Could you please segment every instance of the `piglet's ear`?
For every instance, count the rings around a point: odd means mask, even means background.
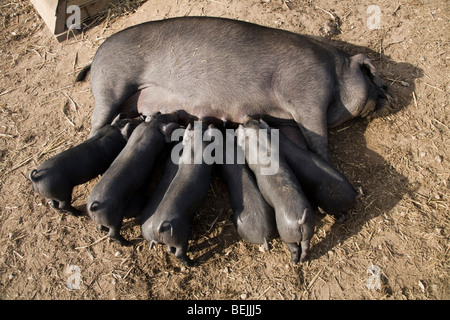
[[[260,121],[256,119],[252,118],[247,118],[247,119],[244,123],[244,127],[247,128],[259,129],[260,125]]]
[[[379,76],[377,71],[370,58],[363,54],[358,54],[351,57],[350,58],[351,67],[357,67],[365,71],[366,74],[373,83],[378,87],[383,87],[383,83],[380,77]]]
[[[174,122],[170,122],[172,123],[164,124],[159,124],[159,127],[161,131],[165,137],[165,141],[168,143],[172,142],[171,138],[173,131],[177,130],[176,129],[180,128],[180,125]]]
[[[298,224],[301,225],[303,225],[306,221],[307,218],[310,214],[310,210],[307,208],[305,208],[301,219],[298,220]]]
[[[212,138],[215,137],[214,132],[218,130],[213,124],[210,124],[204,132],[204,138],[210,139],[207,141],[211,141]]]
[[[128,140],[136,126],[137,125],[134,125],[129,122],[121,129],[122,134],[126,141],[128,141]]]
[[[112,125],[118,124],[116,123],[121,120],[126,118],[126,113],[119,113],[114,119],[111,124]]]
[[[262,119],[260,119],[260,125],[259,127],[263,129],[267,129],[270,130],[270,126]]]
[[[237,142],[238,146],[243,147],[245,146],[245,131],[243,126],[242,124],[238,126],[237,133]]]
[[[192,124],[190,123],[189,123],[184,132],[182,143],[184,145],[188,145],[186,144],[190,143],[190,142],[194,135],[194,129]]]

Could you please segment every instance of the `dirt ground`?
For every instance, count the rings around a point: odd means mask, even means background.
[[[29,1],[0,0],[0,299],[357,299],[449,299],[449,204],[448,197],[449,159],[449,2],[441,0],[345,1],[176,0],[122,1],[122,5],[113,7],[84,32],[61,43],[55,40]],[[262,252],[259,248],[240,239],[229,219],[231,211],[225,186],[217,177],[213,178],[208,197],[195,218],[190,243],[190,256],[200,262],[197,267],[185,268],[160,245],[151,251],[141,236],[139,226],[132,220],[126,221],[123,234],[135,244],[125,248],[107,240],[88,217],[75,217],[56,212],[43,197],[33,191],[27,177],[30,170],[54,155],[85,140],[88,136],[93,103],[89,81],[74,83],[75,75],[91,61],[99,45],[110,35],[126,27],[145,21],[187,15],[201,15],[227,17],[297,32],[329,37],[338,46],[354,53],[362,52],[370,56],[398,101],[392,115],[372,120],[356,119],[330,131],[331,155],[337,166],[364,195],[350,212],[348,222],[338,223],[328,216],[316,216],[316,232],[313,238],[310,261],[298,266],[289,266],[289,251],[278,238],[272,241],[270,251]],[[74,204],[82,208],[96,180],[74,189]],[[375,19],[368,7],[377,4],[381,11],[380,29],[370,29]]]

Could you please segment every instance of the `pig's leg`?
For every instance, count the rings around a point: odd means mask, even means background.
[[[96,100],[94,109],[91,120],[91,127],[89,137],[91,137],[100,129],[106,125],[110,124],[114,118],[118,113],[119,108],[120,104],[119,105],[112,103],[105,103],[101,101]]]
[[[291,254],[291,256],[290,263],[294,265],[298,263],[300,258],[300,246],[296,243],[286,243],[287,246]]]
[[[306,240],[301,242],[301,252],[300,261],[301,263],[305,261],[307,256],[309,252],[310,242],[310,240]]]
[[[303,90],[296,86],[292,86],[289,82],[298,83],[297,77],[301,77],[301,74],[293,73],[282,82],[278,86],[275,90],[278,95],[278,102],[283,109],[289,112],[300,128],[310,150],[331,163],[331,160],[329,155],[328,140],[327,111],[329,105],[332,100],[332,94],[335,90],[334,86],[334,82],[331,77],[327,77],[328,73],[326,66],[321,70],[319,69],[311,80],[302,82]]]
[[[71,201],[72,200],[59,201],[52,199],[49,202],[52,207],[60,211],[63,211],[68,213],[74,216],[78,216],[82,214],[82,211],[79,210],[70,205]]]
[[[131,243],[123,237],[120,233],[120,226],[119,228],[115,227],[111,227],[109,230],[108,235],[110,238],[111,239],[119,243],[120,245],[125,246],[131,246]]]
[[[120,233],[121,224],[118,228],[116,227],[111,227],[109,228],[103,225],[99,224],[97,226],[100,231],[104,232],[108,232],[108,236],[113,240],[117,242],[123,246],[129,246],[132,244],[124,238],[123,237]]]
[[[318,112],[315,117],[310,117],[312,116],[301,114],[293,115],[295,121],[298,123],[301,130],[310,150],[324,159],[331,164],[332,162],[329,154],[328,137],[328,130],[326,118],[326,111],[322,112],[324,113]]]
[[[110,78],[110,81],[105,80],[106,76],[99,78],[94,71],[91,76],[92,90],[95,101],[94,109],[91,120],[91,129],[89,137],[91,137],[101,128],[111,123],[116,115],[119,114],[123,103],[137,91],[137,87],[127,82],[127,79],[114,78],[113,82]],[[125,108],[130,112],[134,111],[137,112],[137,110],[129,110],[137,107],[135,105],[131,104]]]
[[[298,126],[290,125],[283,125],[279,126],[274,126],[274,128],[279,129],[279,130],[282,135],[290,140],[298,146],[299,148],[304,149],[308,149],[308,147],[305,139],[299,127]]]
[[[51,199],[47,202],[54,208],[57,209],[59,209],[59,202],[57,200]]]
[[[71,199],[63,201],[61,201],[59,203],[59,209],[64,211],[70,214],[75,216],[79,216],[82,215],[83,212],[77,209],[71,205]]]

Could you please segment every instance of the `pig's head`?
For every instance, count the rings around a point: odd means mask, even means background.
[[[179,124],[175,122],[170,122],[168,123],[161,123],[159,126],[159,128],[161,132],[164,136],[167,143],[171,143],[172,142],[171,138],[172,134],[176,129],[180,128]]]
[[[371,60],[366,56],[362,54],[357,54],[359,55],[352,56],[350,61],[351,67],[362,72],[366,80],[367,88],[367,99],[365,103],[358,112],[361,117],[368,117],[373,118],[387,115],[391,112],[394,99],[393,95],[388,92],[388,88],[384,84]]]
[[[349,57],[349,68],[343,72],[339,81],[340,98],[338,103],[333,103],[331,108],[327,110],[327,121],[329,127],[335,127],[349,120],[358,116],[372,118],[386,115],[391,112],[394,101],[394,97],[388,92],[387,87],[383,83],[370,59],[362,53]]]
[[[126,113],[119,113],[116,117],[112,122],[111,125],[118,128],[120,131],[124,139],[127,141],[131,134],[137,126],[141,123],[142,123],[142,119],[138,118],[127,118],[127,117]]]
[[[237,145],[245,149],[246,141],[246,137],[253,138],[258,136],[257,130],[260,129],[261,124],[260,120],[258,120],[251,118],[249,118],[243,122],[245,123],[240,125],[239,126],[237,130]]]
[[[153,225],[153,221],[150,219],[149,219],[141,226],[141,230],[143,238],[147,241],[149,242],[149,249],[151,250],[155,244],[158,244],[159,242],[156,237],[155,234]]]
[[[172,142],[171,138],[172,134],[176,129],[181,128],[177,122],[178,118],[176,113],[171,113],[163,114],[160,112],[156,112],[150,115],[143,116],[143,121],[147,124],[155,128],[159,128],[160,131],[164,137],[167,144]]]
[[[314,220],[311,209],[305,208],[302,217],[298,222],[301,234],[301,242],[300,240],[301,251],[300,262],[304,262],[309,252],[310,245],[310,241],[314,233]]]

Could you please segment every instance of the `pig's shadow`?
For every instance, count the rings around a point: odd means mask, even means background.
[[[394,167],[379,154],[367,147],[366,139],[364,135],[369,123],[368,119],[355,119],[345,123],[339,127],[330,130],[329,138],[330,152],[336,166],[347,176],[354,187],[361,187],[364,194],[357,202],[355,206],[350,212],[348,221],[341,223],[334,223],[326,236],[312,247],[310,259],[314,260],[325,254],[335,246],[356,234],[358,234],[367,222],[395,207],[405,194],[411,193],[416,187],[411,185],[406,177],[396,171]],[[394,114],[409,105],[412,101],[415,88],[415,79],[423,76],[423,70],[408,63],[396,62],[384,55],[367,48],[339,41],[330,41],[333,45],[351,54],[364,53],[372,59],[385,83],[389,86],[389,91],[394,94],[396,101],[392,111]],[[320,216],[316,216],[316,230],[326,223]]]
[[[336,165],[348,178],[355,188],[361,188],[363,195],[349,212],[345,222],[334,222],[328,230],[326,225],[334,218],[316,215],[316,236],[321,240],[314,242],[311,248],[310,260],[317,259],[326,254],[337,245],[344,242],[351,237],[359,233],[369,221],[380,215],[388,212],[397,205],[404,195],[413,191],[415,187],[411,186],[407,178],[395,170],[393,166],[377,153],[367,148],[364,133],[367,129],[368,121],[353,120],[338,128],[331,130],[330,135],[330,145],[332,157]],[[318,230],[323,231],[318,234]]]
[[[333,222],[332,216],[323,216],[318,213],[315,214],[316,234],[312,243],[309,260],[315,260],[326,254],[337,245],[344,242],[351,237],[359,233],[367,222],[382,214],[390,211],[401,200],[404,195],[414,191],[415,187],[411,186],[407,178],[398,172],[379,154],[367,148],[364,133],[369,122],[365,120],[352,120],[340,127],[331,130],[329,135],[331,156],[336,166],[350,181],[355,188],[361,188],[363,195],[349,212],[345,222]],[[230,205],[228,199],[228,194],[225,183],[215,176],[212,181],[208,197],[197,214],[194,222],[189,251],[194,254],[199,265],[215,259],[216,255],[228,254],[233,250],[232,245],[241,240],[230,219]],[[287,248],[286,263],[289,259]]]
[[[360,232],[367,222],[395,207],[405,194],[412,192],[416,187],[411,186],[407,178],[395,170],[382,156],[368,148],[364,134],[369,123],[368,119],[355,119],[345,123],[341,126],[330,130],[329,138],[330,152],[335,165],[346,175],[355,188],[361,187],[364,194],[349,213],[348,220],[342,223],[335,222],[327,232],[325,237],[312,244],[310,260],[318,259],[340,243]],[[200,235],[193,235],[193,242],[190,247],[200,264],[213,259],[215,254],[229,253],[233,246],[240,238],[229,219],[229,208],[228,195],[224,184],[214,180],[212,186],[214,195],[212,200],[208,196],[209,203],[203,206],[205,212],[211,212],[196,220],[200,227],[194,227],[194,232],[200,232]],[[391,93],[395,94],[396,102],[391,113],[396,113],[411,103],[415,86],[414,80],[423,76],[423,70],[407,63],[393,61],[388,57],[365,47],[357,46],[344,42],[330,41],[336,46],[352,54],[363,53],[370,57],[374,62],[380,75],[388,86]],[[329,218],[316,214],[316,230],[323,228]]]

